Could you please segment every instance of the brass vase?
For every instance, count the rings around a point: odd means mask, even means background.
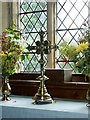
[[[86,96],[86,98],[88,102],[86,105],[88,107],[90,107],[90,77],[88,77],[89,85]]]
[[[5,77],[3,77],[2,80],[2,101],[9,101],[10,100],[10,96],[9,98],[11,92],[11,88],[9,84],[9,80],[7,76]]]

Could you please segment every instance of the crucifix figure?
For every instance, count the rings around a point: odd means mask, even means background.
[[[45,81],[49,79],[46,75],[45,77],[45,72],[44,65],[45,61],[44,58],[44,54],[48,54],[49,53],[51,49],[57,49],[57,46],[55,45],[50,45],[48,41],[46,39],[44,42],[44,36],[43,38],[44,33],[41,29],[41,32],[39,32],[40,37],[40,41],[38,41],[36,42],[36,46],[28,46],[28,50],[30,51],[31,50],[36,50],[36,53],[39,54],[40,54],[40,72],[41,72],[40,76],[36,79],[40,80],[40,84],[39,88],[37,92],[33,98],[35,100],[34,104],[43,104],[48,103],[52,103],[55,101],[51,98],[50,93],[49,95],[45,86]]]

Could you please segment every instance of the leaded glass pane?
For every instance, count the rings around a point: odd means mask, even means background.
[[[56,31],[57,33],[57,44],[59,47],[62,41],[67,41],[69,45],[70,44],[75,45],[73,44],[78,44],[78,38],[81,33],[82,33],[83,27],[83,23],[90,22],[89,20],[90,16],[89,14],[90,12],[90,4],[89,0],[58,0],[57,5],[57,27]],[[60,51],[56,52],[58,53],[56,57],[57,59],[57,66],[55,67],[58,67],[62,69],[73,69],[74,72],[76,72],[74,68],[73,67],[73,61],[70,61],[68,62],[63,59],[63,55],[58,52]]]
[[[28,45],[33,46],[37,45],[36,44],[35,42],[39,40],[40,40],[39,32],[43,29],[45,31],[44,40],[47,40],[47,2],[45,1],[41,1],[41,2],[36,0],[32,1],[34,0],[29,1],[21,0],[20,5],[20,14],[19,12],[20,18],[20,22],[21,34],[21,38],[23,42],[24,40],[24,46],[26,46],[27,48]],[[20,61],[21,67],[21,71],[26,72],[31,72],[40,71],[40,66],[39,62],[40,58],[40,55],[35,54],[37,53],[31,53],[34,51],[30,51],[30,54],[28,55],[23,54],[27,57],[26,58],[25,61],[21,62]],[[45,66],[46,68],[47,62],[47,57],[45,56],[44,55],[46,63]]]

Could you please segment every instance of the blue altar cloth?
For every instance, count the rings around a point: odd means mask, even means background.
[[[0,118],[89,118],[89,114],[90,112],[89,110],[90,108],[87,108],[86,105],[87,102],[83,100],[84,101],[80,100],[69,100],[65,99],[55,98],[56,103],[49,104],[37,105],[31,104],[35,101],[31,99],[33,98],[32,97],[26,96],[13,96],[12,94],[10,101],[0,101]]]

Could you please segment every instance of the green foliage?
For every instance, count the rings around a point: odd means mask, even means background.
[[[60,44],[60,53],[65,56],[71,60],[75,60],[74,61],[76,60],[77,53],[75,53],[75,51],[76,47],[73,45],[69,45],[65,40],[64,42]]]
[[[16,31],[16,26],[13,24],[14,25],[9,28],[5,29],[5,30],[0,38],[1,38],[1,41],[2,45],[1,43],[2,49],[0,51],[0,55],[2,59],[2,61],[0,61],[1,62],[2,74],[3,77],[8,76],[14,74],[17,70],[16,71],[17,65],[17,63],[20,57],[21,52],[22,54],[23,48],[20,44],[20,33],[17,29]]]
[[[88,39],[85,39],[83,43],[82,41],[79,45],[72,45],[68,44],[65,40],[61,45],[60,43],[60,52],[64,57],[66,60],[66,61],[70,61],[74,62],[74,67],[77,71],[78,69],[78,72],[82,73],[88,76],[90,76],[90,43],[88,43]]]

